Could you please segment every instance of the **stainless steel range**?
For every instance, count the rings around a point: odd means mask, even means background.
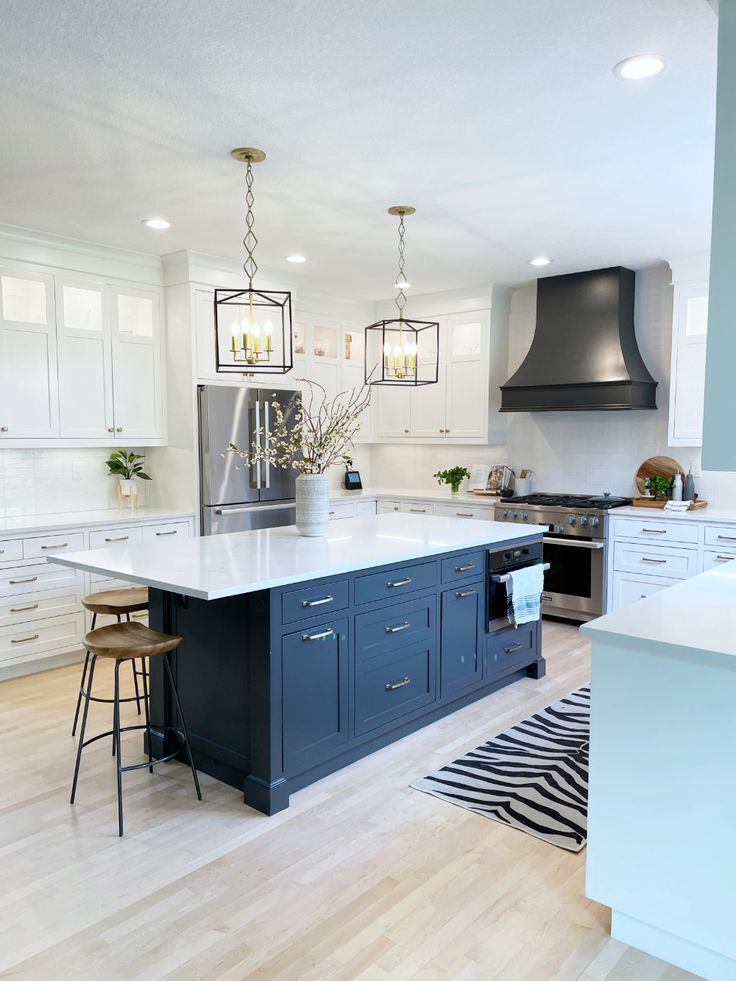
[[[542,613],[578,620],[590,620],[603,614],[605,610],[608,528],[608,511],[631,503],[630,499],[605,495],[598,497],[593,496],[539,493],[504,500],[495,506],[495,519],[499,521],[546,525],[544,537],[544,561],[551,567],[545,574]]]

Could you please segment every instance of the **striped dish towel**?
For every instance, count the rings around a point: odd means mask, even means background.
[[[544,576],[542,563],[510,572],[509,597],[515,624],[519,625],[538,620],[540,616],[541,593],[543,588],[543,580]]]

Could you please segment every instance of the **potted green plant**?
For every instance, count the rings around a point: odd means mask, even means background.
[[[674,479],[659,475],[651,475],[646,482],[646,487],[650,494],[657,499],[667,499],[670,495]]]
[[[466,467],[462,466],[456,466],[452,468],[438,471],[433,475],[438,481],[439,485],[446,484],[451,486],[452,493],[455,494],[459,492],[460,485],[464,479],[470,477],[470,473]]]
[[[146,480],[153,479],[143,469],[144,457],[131,451],[119,450],[112,453],[106,463],[109,469],[109,474],[120,478],[118,484],[118,493],[120,497],[125,498],[127,503],[137,496],[134,482],[135,478]]]

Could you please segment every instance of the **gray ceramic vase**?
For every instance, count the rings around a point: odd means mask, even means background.
[[[328,478],[322,474],[300,474],[296,479],[296,526],[300,535],[307,537],[320,537],[326,535],[329,519],[329,491]]]

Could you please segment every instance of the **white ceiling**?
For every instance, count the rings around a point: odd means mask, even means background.
[[[243,168],[228,156],[233,145],[264,147],[269,159],[256,170],[256,225],[259,263],[341,296],[372,299],[392,294],[397,229],[384,210],[395,202],[413,204],[418,213],[407,222],[407,271],[415,292],[530,279],[529,257],[543,252],[556,259],[547,274],[620,263],[636,266],[708,246],[714,116],[716,16],[704,0],[206,0],[5,0],[0,35],[1,95],[0,222],[158,254],[186,248],[239,259],[243,232]],[[644,83],[623,83],[610,70],[623,57],[652,50],[667,61],[665,73]],[[166,234],[143,229],[141,218],[162,213],[175,224]],[[297,269],[282,260],[296,250],[310,261]]]

